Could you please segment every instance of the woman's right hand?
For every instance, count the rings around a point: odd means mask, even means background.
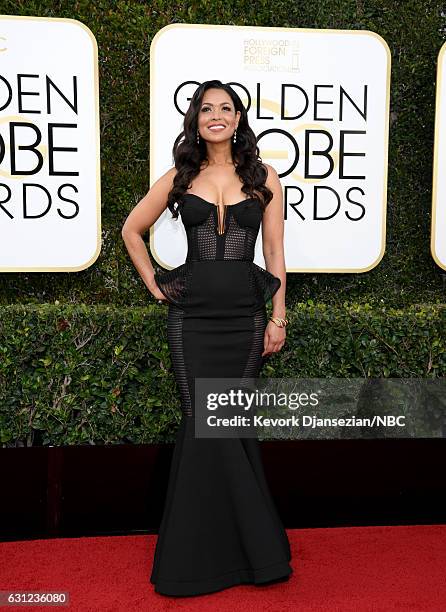
[[[151,285],[149,286],[149,290],[156,300],[164,302],[162,303],[168,303],[168,301],[166,297],[161,291],[155,281],[152,281]]]

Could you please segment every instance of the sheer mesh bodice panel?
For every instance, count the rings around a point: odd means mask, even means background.
[[[257,199],[250,198],[233,205],[229,205],[224,208],[224,233],[218,234],[218,223],[220,210],[218,206],[210,203],[194,194],[185,194],[185,198],[180,207],[182,220],[186,230],[188,245],[187,261],[232,259],[253,261],[255,252],[255,246],[262,219],[262,210]]]

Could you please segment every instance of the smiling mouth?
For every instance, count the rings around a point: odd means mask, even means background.
[[[224,130],[226,126],[220,125],[213,125],[208,127],[208,129],[212,131],[216,131],[216,132]]]

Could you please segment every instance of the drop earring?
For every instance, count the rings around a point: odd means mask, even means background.
[[[234,130],[233,138],[233,142],[236,143],[236,141],[237,129]]]
[[[200,142],[199,130],[197,128],[197,135],[196,139],[198,145]]]

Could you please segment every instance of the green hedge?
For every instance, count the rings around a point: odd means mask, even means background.
[[[174,381],[166,334],[167,305],[125,309],[103,306],[94,307],[82,306],[43,305],[39,307],[11,306],[3,308],[0,329],[0,439],[3,446],[140,443],[173,441],[180,416],[179,394]],[[282,351],[267,360],[262,375],[274,377],[437,377],[446,375],[446,308],[442,306],[416,306],[401,310],[349,304],[339,307],[310,304],[298,304],[290,316],[287,341]]]

